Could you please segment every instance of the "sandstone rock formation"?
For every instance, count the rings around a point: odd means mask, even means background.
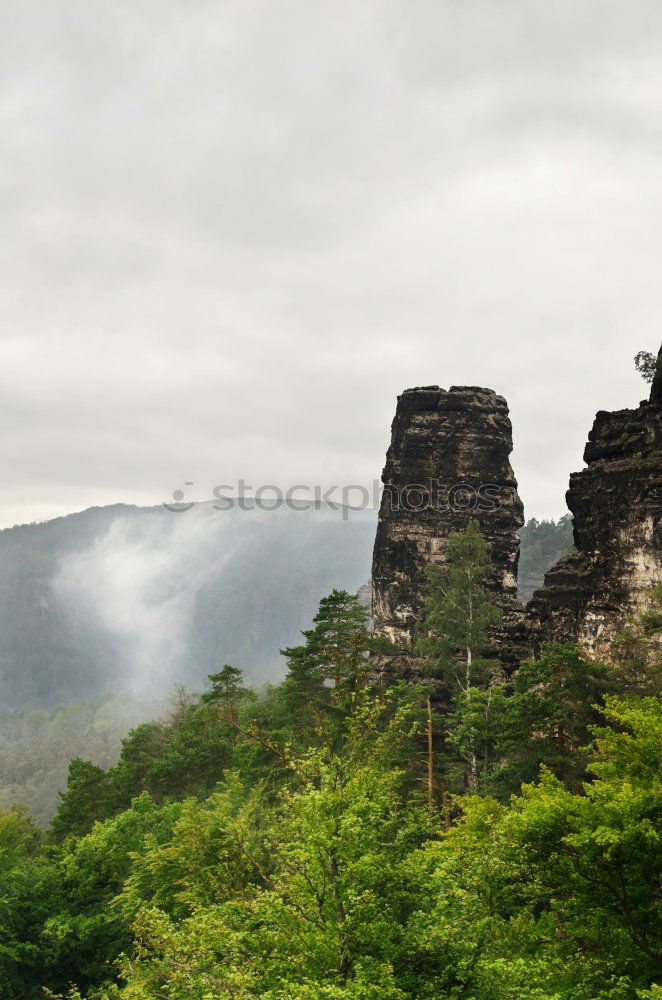
[[[662,584],[662,348],[649,398],[634,409],[597,413],[584,454],[586,469],[571,475],[566,499],[573,516],[574,553],[552,566],[524,613],[517,599],[518,528],[523,524],[522,507],[509,458],[513,445],[506,401],[492,390],[474,387],[426,387],[406,390],[399,398],[383,478],[384,488],[373,557],[372,597],[375,634],[406,648],[411,640],[426,597],[426,566],[430,563],[444,564],[447,537],[475,517],[491,546],[491,570],[488,583],[502,609],[504,618],[492,635],[492,652],[509,667],[536,651],[544,640],[577,642],[596,656],[607,655],[614,636],[628,618],[647,607],[652,585]],[[375,664],[377,674],[407,676],[416,672],[414,660],[407,656],[383,658]]]
[[[645,607],[651,586],[662,582],[662,349],[658,358],[658,371],[649,398],[636,408],[610,412],[598,411],[584,454],[586,469],[571,475],[566,500],[572,515],[576,553],[560,561],[546,574],[544,586],[534,596],[527,609],[530,630],[537,646],[543,640],[576,641],[598,656],[607,653],[612,637],[628,616]]]
[[[435,386],[407,390],[399,397],[383,477],[384,488],[373,556],[373,610],[375,634],[405,645],[410,642],[425,599],[427,564],[443,564],[448,534],[464,529],[470,519],[477,519],[491,547],[492,564],[489,583],[504,612],[499,653],[507,658],[506,646],[523,613],[517,599],[518,530],[523,523],[523,510],[509,458],[512,447],[512,431],[505,399],[489,389],[476,387],[451,387],[448,391]],[[398,672],[406,673],[406,664],[399,665]]]

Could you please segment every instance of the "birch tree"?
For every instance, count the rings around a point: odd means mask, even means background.
[[[486,584],[490,561],[490,546],[482,535],[477,521],[470,521],[465,531],[451,534],[448,539],[445,564],[428,567],[428,593],[416,644],[416,652],[424,658],[426,673],[441,682],[450,696],[451,706],[458,714],[456,721],[457,744],[466,764],[466,786],[474,791],[478,783],[479,751],[479,727],[476,716],[489,712],[491,696],[483,697],[490,675],[490,665],[485,658],[490,628],[499,621],[500,613]]]

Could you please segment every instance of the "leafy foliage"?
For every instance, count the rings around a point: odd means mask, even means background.
[[[644,695],[662,695],[662,586],[658,585],[651,589],[647,607],[631,618],[615,638],[612,655],[614,661],[611,670],[614,682],[619,688],[637,692]]]
[[[608,668],[604,664],[591,660],[576,647],[571,645],[549,643],[544,645],[539,659],[523,662],[513,677],[511,696],[500,701],[496,729],[496,754],[500,762],[491,773],[490,782],[493,790],[518,792],[521,783],[535,780],[542,763],[573,791],[579,791],[586,774],[587,759],[585,749],[590,739],[590,727],[600,719],[599,710],[610,685]]]
[[[303,731],[329,731],[330,727],[336,729],[343,718],[352,711],[358,692],[365,683],[368,671],[367,656],[369,641],[367,630],[367,611],[359,602],[357,597],[344,591],[334,590],[328,597],[323,598],[311,629],[302,633],[306,643],[282,651],[288,662],[288,672],[282,688],[283,699],[289,711],[299,716],[299,728]]]
[[[460,782],[474,791],[478,786],[480,758],[486,769],[489,752],[489,717],[493,694],[499,693],[500,668],[497,660],[487,658],[490,628],[500,620],[501,614],[486,583],[489,569],[489,545],[482,536],[477,521],[470,521],[466,531],[449,535],[446,552],[446,561],[443,566],[431,565],[428,570],[429,590],[415,646],[426,674],[439,682],[450,700],[451,715],[446,724],[447,741],[458,753],[463,775]],[[448,775],[452,779],[453,771],[447,767]],[[447,755],[447,766],[453,758]]]
[[[657,356],[647,351],[639,351],[635,356],[634,360],[636,369],[646,382],[653,383],[657,368]]]
[[[120,651],[84,602],[72,609],[62,603],[53,582],[72,553],[90,553],[99,538],[131,539],[146,556],[160,550],[177,518],[166,511],[121,506],[97,508],[41,524],[25,525],[0,531],[0,785],[0,808],[24,801],[39,824],[46,827],[58,806],[58,790],[65,788],[70,760],[83,757],[106,770],[117,761],[124,736],[140,722],[161,717],[166,711],[172,676],[160,690],[154,684],[142,701],[119,689],[130,683],[124,647]],[[312,620],[317,599],[341,579],[350,587],[368,579],[375,522],[371,513],[353,514],[347,523],[338,515],[318,511],[287,518],[238,511],[212,513],[204,534],[210,558],[226,568],[213,573],[196,598],[194,620],[182,679],[199,689],[221,656],[250,665],[250,680],[257,685],[284,673],[275,654],[278,646],[292,643],[298,627],[306,628]],[[520,581],[525,584],[529,565],[539,581],[560,550],[570,542],[569,529],[547,528],[547,522],[529,522],[521,532]],[[237,554],[228,564],[224,532],[229,516]]]
[[[471,669],[481,662],[482,633],[455,614],[461,600],[482,608],[481,539],[460,538],[440,587],[455,600],[452,613],[432,602],[423,633],[451,695],[434,717],[441,743],[460,745],[462,725],[477,730],[486,697],[492,697],[489,759],[472,794],[454,798],[452,816],[423,794],[415,763],[427,723],[421,686],[371,687],[364,613],[344,591],[329,594],[301,645],[287,649],[289,673],[282,685],[257,695],[245,689],[240,671],[227,664],[210,676],[210,686],[199,699],[180,693],[167,721],[139,725],[124,741],[119,762],[105,771],[83,759],[72,762],[69,785],[49,834],[40,834],[23,808],[0,813],[0,981],[3,1000],[66,997],[73,1000],[210,1000],[224,996],[246,1000],[602,1000],[658,1000],[661,961],[662,789],[662,705],[658,697],[618,688],[612,666],[592,662],[573,646],[547,646],[538,660],[523,663],[513,677],[491,685],[488,666],[473,671],[468,716],[465,672],[453,689],[458,647],[473,649]],[[467,562],[476,570],[470,588],[453,582],[456,569]]]

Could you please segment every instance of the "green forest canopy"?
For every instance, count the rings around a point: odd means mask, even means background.
[[[219,668],[202,697],[180,696],[166,721],[140,724],[125,738],[118,763],[105,770],[82,759],[72,761],[67,789],[49,831],[40,834],[24,809],[16,806],[0,815],[0,980],[6,1000],[59,996],[133,1000],[204,1000],[225,996],[249,1000],[420,1000],[449,997],[477,1000],[650,1000],[660,997],[660,921],[662,716],[659,677],[660,595],[652,592],[649,612],[629,624],[612,663],[594,664],[573,646],[548,645],[538,660],[524,662],[510,679],[497,668],[477,631],[470,688],[452,679],[466,664],[466,653],[452,648],[453,621],[442,611],[444,584],[421,622],[431,666],[419,683],[373,689],[365,657],[372,643],[358,600],[341,590],[328,595],[299,645],[285,650],[288,670],[284,683],[256,695],[230,665]],[[437,700],[430,751],[426,703],[431,690]],[[430,752],[433,770],[433,796],[428,795]],[[467,558],[466,546],[458,545],[455,559]],[[480,574],[475,575],[476,594],[484,593]]]

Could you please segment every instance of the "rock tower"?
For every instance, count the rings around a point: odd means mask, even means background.
[[[627,617],[647,606],[651,586],[662,583],[662,348],[649,399],[640,403],[639,408],[597,413],[584,453],[585,469],[571,475],[566,500],[573,517],[573,530],[576,552],[557,563],[546,575],[543,587],[535,593],[527,609],[528,624],[536,645],[546,639],[578,642],[595,655],[607,654],[612,639]]]
[[[523,508],[509,459],[512,448],[512,431],[505,399],[490,389],[475,387],[452,387],[447,390],[435,386],[409,389],[399,396],[382,480],[384,485],[373,558],[372,603],[375,633],[406,645],[411,639],[426,596],[426,567],[429,563],[444,564],[448,534],[464,529],[471,518],[477,520],[491,547],[491,569],[488,582],[505,614],[499,631],[500,649],[507,660],[506,648],[523,615],[517,596],[518,529],[523,525]]]

